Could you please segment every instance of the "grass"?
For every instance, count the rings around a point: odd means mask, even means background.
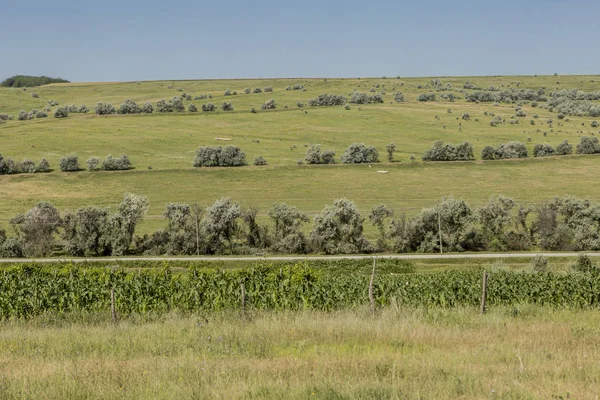
[[[66,398],[109,399],[169,398],[276,399],[370,399],[589,398],[600,395],[600,348],[597,340],[600,315],[595,311],[556,310],[531,306],[493,309],[482,318],[475,309],[408,309],[396,306],[387,308],[373,318],[366,309],[348,310],[331,313],[260,313],[243,316],[237,313],[184,316],[171,315],[146,321],[128,319],[115,326],[107,322],[108,316],[41,317],[30,321],[5,321],[0,334],[0,393],[4,399],[29,398],[61,399]]]
[[[62,104],[86,104],[91,109],[100,100],[117,105],[129,98],[141,103],[180,95],[177,86],[192,96],[211,93],[215,98],[191,102],[196,104],[232,102],[236,110],[232,113],[199,113],[97,116],[93,114],[27,121],[10,121],[0,126],[1,155],[18,160],[47,158],[55,171],[47,174],[0,176],[0,228],[8,227],[8,219],[43,199],[63,209],[93,204],[108,206],[118,203],[124,191],[147,195],[151,204],[148,218],[139,231],[148,232],[164,225],[161,215],[167,201],[209,204],[221,196],[230,196],[244,204],[258,207],[262,218],[275,201],[287,201],[313,216],[334,199],[345,196],[355,201],[363,212],[382,202],[402,213],[413,214],[450,194],[480,205],[492,194],[505,194],[525,203],[536,203],[564,193],[596,198],[600,193],[594,184],[600,166],[595,156],[567,157],[533,160],[430,164],[408,162],[411,154],[418,156],[437,139],[455,143],[468,140],[474,143],[477,158],[483,146],[514,140],[525,141],[531,153],[534,144],[546,142],[555,145],[566,139],[576,145],[581,134],[594,135],[599,129],[590,127],[591,118],[569,117],[568,121],[558,121],[555,113],[525,105],[526,118],[520,118],[520,124],[491,127],[486,112],[509,118],[515,114],[514,106],[455,102],[416,102],[417,95],[431,89],[418,89],[416,85],[429,83],[429,78],[391,79],[298,79],[261,80],[160,81],[119,83],[85,83],[55,84],[34,88],[41,98],[35,99],[21,89],[0,88],[0,112],[16,113],[21,109],[42,108],[48,99],[58,100]],[[346,147],[353,142],[364,142],[378,147],[382,160],[386,160],[385,145],[391,142],[397,143],[395,162],[369,166],[315,166],[297,165],[311,143],[319,143],[326,149],[334,149],[338,160]],[[507,87],[546,87],[547,91],[569,88],[600,91],[600,79],[594,76],[478,77],[440,78],[459,90],[467,79],[482,87],[493,85]],[[237,144],[247,153],[250,164],[259,154],[267,159],[269,166],[228,169],[195,169],[191,167],[194,151],[199,145]],[[299,110],[295,105],[325,92],[347,95],[354,90],[366,92],[376,84],[386,85],[385,104],[354,106],[348,112],[341,107]],[[127,172],[62,173],[57,170],[60,156],[77,153],[83,168],[88,157],[128,154],[136,169]],[[243,88],[274,86],[274,93],[243,95]],[[262,112],[259,105],[273,97],[279,105],[277,110]],[[400,104],[393,102],[394,85],[405,94],[408,102]],[[285,91],[286,86],[303,82],[307,91]],[[227,87],[238,92],[237,96],[222,96]],[[469,122],[459,119],[466,111],[472,116]],[[540,114],[533,127],[529,122],[534,113]],[[216,137],[232,138],[231,142],[215,141]],[[546,121],[549,117],[555,121],[551,129]],[[387,175],[377,174],[378,169],[389,170]],[[249,113],[251,107],[258,109],[258,114]]]

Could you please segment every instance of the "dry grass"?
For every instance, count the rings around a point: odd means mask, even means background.
[[[334,313],[263,313],[247,318],[237,314],[180,317],[172,315],[150,322],[126,321],[115,327],[104,322],[92,324],[57,322],[46,325],[48,319],[5,323],[0,334],[0,397],[5,398],[130,398],[270,398],[368,399],[392,398],[468,399],[485,398],[594,398],[600,393],[600,346],[598,340],[600,316],[596,311],[560,311],[528,306],[516,312],[511,309],[496,309],[484,317],[478,316],[475,309],[445,310],[416,310],[390,307],[373,319],[366,310],[342,311]]]

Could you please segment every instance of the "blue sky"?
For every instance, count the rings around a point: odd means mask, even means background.
[[[159,79],[189,79],[272,77],[438,76],[545,74],[600,74],[600,53],[597,42],[600,37],[600,2],[596,0],[464,1],[312,1],[200,1],[179,0],[175,1],[95,1],[31,0],[24,3],[9,0],[0,13],[0,79],[16,74],[60,76],[73,81],[129,81]]]

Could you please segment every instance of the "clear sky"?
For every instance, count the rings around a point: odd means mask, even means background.
[[[50,0],[9,1],[2,4],[0,15],[0,79],[16,74],[59,76],[74,81],[133,81],[137,80],[272,77],[445,76],[543,74],[600,74],[600,0],[447,1],[441,0],[400,1],[311,0],[293,1],[146,0],[142,1],[122,0],[78,1]]]

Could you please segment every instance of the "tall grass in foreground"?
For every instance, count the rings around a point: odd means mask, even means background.
[[[594,398],[600,394],[600,346],[598,341],[600,313],[589,310],[575,312],[528,305],[517,307],[496,307],[484,316],[479,316],[475,307],[453,309],[400,307],[392,305],[373,318],[365,308],[332,312],[272,312],[256,311],[243,315],[239,312],[208,313],[196,316],[182,316],[172,313],[144,321],[131,316],[117,325],[110,324],[108,314],[43,315],[28,321],[5,321],[0,328],[0,398],[88,399],[188,399],[197,398],[306,399],[449,399]]]

